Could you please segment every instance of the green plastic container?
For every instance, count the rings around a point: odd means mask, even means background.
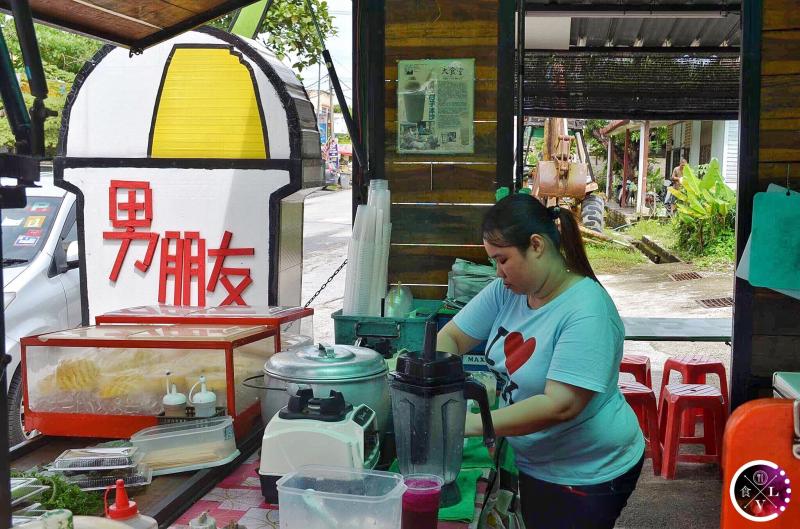
[[[425,326],[428,321],[436,322],[437,313],[444,303],[437,300],[419,300],[415,299],[412,304],[413,309],[410,316],[404,318],[361,316],[344,316],[341,309],[331,315],[334,320],[335,344],[354,345],[360,338],[362,346],[371,348],[388,357],[403,349],[411,351],[421,351],[423,346]]]

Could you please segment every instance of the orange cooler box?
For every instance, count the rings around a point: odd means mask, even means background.
[[[260,415],[258,391],[243,386],[241,382],[248,377],[262,373],[264,364],[274,350],[275,327],[229,325],[98,325],[28,337],[21,339],[26,429],[36,429],[47,435],[112,438],[128,438],[135,432],[158,423],[157,417],[163,410],[161,400],[166,390],[166,373],[171,372],[170,381],[185,395],[202,374],[206,377],[208,389],[216,393],[218,407],[225,407],[234,420],[234,429],[238,439],[246,434]]]
[[[784,399],[758,399],[746,403],[737,408],[728,421],[725,430],[723,449],[723,463],[724,475],[722,495],[721,529],[800,529],[800,401]],[[798,492],[794,494],[795,485]]]

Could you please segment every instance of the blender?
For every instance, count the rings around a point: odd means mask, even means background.
[[[430,321],[426,324],[424,345],[421,354],[403,353],[398,356],[396,370],[390,373],[390,387],[396,446],[399,468],[402,474],[435,474],[444,480],[441,499],[442,506],[454,505],[461,499],[455,484],[462,462],[465,423],[467,408],[467,399],[473,399],[479,404],[483,427],[484,444],[488,447],[493,446],[495,437],[486,390],[482,384],[466,376],[460,356],[436,350],[436,324]]]

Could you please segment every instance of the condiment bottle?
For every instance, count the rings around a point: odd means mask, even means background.
[[[205,376],[201,375],[198,381],[191,387],[189,394],[189,402],[195,409],[195,417],[201,418],[213,417],[216,410],[216,403],[217,399],[215,393],[206,389],[206,380]],[[200,384],[200,391],[193,395],[194,389]]]
[[[158,529],[158,522],[153,518],[139,514],[138,508],[136,502],[129,500],[124,484],[124,480],[118,479],[116,483],[115,503],[111,505],[108,504],[108,493],[114,487],[110,486],[106,489],[104,500],[105,513],[107,518],[118,521],[135,529]]]
[[[166,387],[167,392],[162,399],[165,417],[186,417],[186,409],[187,399],[185,395],[178,392],[175,384],[170,384],[169,378],[170,372],[167,372]]]

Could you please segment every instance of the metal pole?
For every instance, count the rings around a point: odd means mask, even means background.
[[[322,62],[321,58],[318,58],[318,75],[317,98],[317,103],[315,108],[317,120],[319,123],[320,109],[320,104],[321,82],[321,62]]]
[[[515,188],[518,189],[522,186],[524,163],[523,155],[524,143],[524,106],[523,102],[524,96],[524,65],[525,43],[525,0],[519,0],[517,12],[517,87],[516,95],[517,99],[516,144],[516,157]]]

